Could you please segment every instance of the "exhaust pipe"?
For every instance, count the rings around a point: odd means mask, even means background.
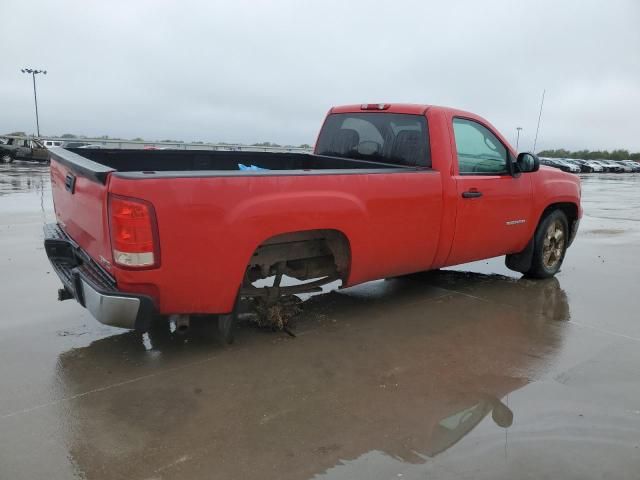
[[[170,321],[175,324],[176,332],[182,334],[186,333],[190,326],[190,316],[185,314],[170,315]]]

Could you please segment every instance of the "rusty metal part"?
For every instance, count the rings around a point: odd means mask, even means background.
[[[347,276],[349,265],[349,247],[346,238],[337,231],[329,230],[316,230],[312,231],[297,232],[281,235],[268,240],[258,247],[250,259],[247,271],[247,276],[250,282],[271,276],[279,272],[299,280],[307,280],[327,276],[338,276],[342,278]]]
[[[300,305],[303,302],[295,296],[281,297],[278,302],[274,303],[264,298],[257,298],[254,304],[255,314],[254,321],[260,327],[266,327],[275,330],[280,330],[284,331],[290,335],[295,336],[290,328],[294,318],[302,312]]]
[[[349,246],[343,235],[336,231],[328,230],[315,230],[317,231],[298,232],[277,236],[261,244],[250,259],[239,294],[240,298],[251,299],[255,308],[255,321],[259,326],[284,331],[290,335],[295,336],[289,327],[291,321],[301,310],[298,306],[302,301],[293,295],[322,292],[322,286],[347,277],[349,261]],[[281,286],[283,275],[302,281],[309,280],[305,283],[287,286]],[[274,280],[271,286],[257,287],[252,283],[273,276]]]

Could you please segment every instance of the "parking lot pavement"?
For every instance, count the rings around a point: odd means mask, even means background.
[[[196,323],[186,336],[158,330],[144,336],[100,325],[76,303],[55,301],[58,283],[42,248],[42,224],[53,219],[47,167],[16,163],[0,169],[0,478],[14,479],[201,479],[391,479],[486,478],[637,479],[640,468],[640,279],[638,272],[640,252],[640,175],[602,175],[583,178],[584,220],[559,276],[547,281],[520,280],[497,259],[404,278],[383,280],[313,298],[306,302],[294,338],[242,325],[235,346],[223,347],[211,325]]]

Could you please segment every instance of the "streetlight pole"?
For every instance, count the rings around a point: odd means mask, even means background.
[[[516,127],[517,131],[516,149],[516,152],[518,152],[519,139],[520,133],[520,131],[524,128],[522,127]]]
[[[37,132],[37,136],[40,137],[39,124],[37,97],[35,75],[40,74],[47,74],[47,70],[42,70],[27,68],[23,68],[25,69],[21,69],[22,73],[27,73],[32,75],[33,86],[34,96],[35,108],[36,118]]]

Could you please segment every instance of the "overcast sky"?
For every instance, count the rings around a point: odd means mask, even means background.
[[[19,70],[24,67],[46,68],[49,75],[37,77],[41,131],[45,135],[71,133],[132,138],[244,142],[270,141],[285,144],[313,143],[324,114],[331,105],[367,102],[412,102],[452,106],[482,114],[514,142],[516,125],[524,127],[519,150],[532,148],[542,90],[547,89],[538,148],[640,149],[640,0],[561,1],[386,1],[200,1],[55,1],[1,0],[0,7],[0,132],[35,131],[32,80]]]

